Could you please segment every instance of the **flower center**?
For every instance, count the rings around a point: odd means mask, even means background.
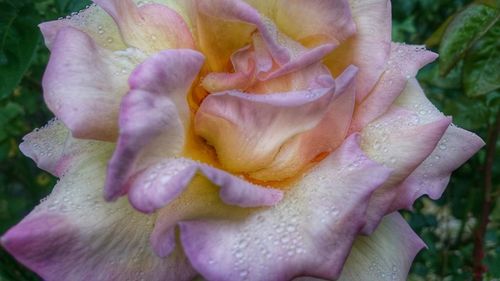
[[[330,72],[320,61],[321,55],[316,54],[316,60],[311,60],[314,54],[307,53],[307,49],[298,43],[280,34],[280,42],[290,49],[290,61],[281,64],[274,60],[262,35],[258,32],[253,32],[251,43],[239,49],[231,55],[231,65],[228,72],[212,72],[207,63],[202,70],[200,77],[188,96],[188,100],[192,114],[192,124],[187,133],[187,141],[184,152],[184,156],[201,161],[243,177],[254,183],[276,187],[287,186],[332,151],[332,147],[321,144],[305,155],[300,146],[311,145],[309,140],[301,138],[301,134],[314,128],[322,119],[334,94],[334,84]]]

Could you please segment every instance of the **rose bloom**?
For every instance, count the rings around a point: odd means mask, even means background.
[[[429,102],[415,78],[417,71],[438,56],[422,47],[391,42],[391,6],[388,0],[159,0],[145,3],[128,0],[95,0],[96,5],[68,18],[44,23],[40,26],[51,55],[43,81],[45,101],[57,118],[25,137],[20,149],[41,168],[60,178],[53,191],[31,213],[2,237],[2,245],[21,262],[47,280],[190,280],[197,277],[209,280],[352,280],[405,280],[415,254],[425,245],[396,211],[409,208],[422,195],[439,198],[448,182],[451,172],[473,155],[484,144],[480,138],[457,127]]]

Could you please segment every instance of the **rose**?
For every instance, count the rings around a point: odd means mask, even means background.
[[[424,245],[396,211],[410,206],[423,193],[437,199],[445,187],[450,174],[484,144],[478,137],[454,126],[427,100],[414,77],[419,68],[437,57],[423,48],[390,42],[390,2],[377,0],[358,1],[326,0],[294,1],[235,0],[161,1],[137,5],[128,0],[102,1],[75,16],[40,25],[46,42],[52,52],[43,83],[45,100],[58,119],[26,136],[20,150],[35,160],[38,166],[61,178],[51,195],[2,237],[2,245],[20,261],[48,280],[188,280],[199,274],[210,280],[288,280],[302,276],[347,280],[405,280],[412,258]]]

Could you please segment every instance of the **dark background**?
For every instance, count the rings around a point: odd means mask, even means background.
[[[498,142],[498,120],[500,97],[500,28],[498,18],[498,1],[435,0],[393,0],[393,41],[425,45],[442,55],[439,60],[423,69],[419,74],[419,78],[429,97],[446,115],[452,115],[454,123],[481,136],[488,144],[468,162],[455,172],[443,197],[436,202],[423,197],[416,203],[414,212],[403,213],[414,229],[428,245],[428,249],[420,252],[413,266],[410,280],[418,281],[447,280],[451,281],[470,280],[500,280],[500,236],[499,171]],[[34,129],[45,124],[52,116],[44,104],[41,93],[41,77],[49,56],[37,27],[38,23],[67,15],[84,7],[89,1],[77,0],[0,0],[0,234],[19,221],[50,191],[55,182],[54,178],[36,167],[32,161],[21,154],[18,147],[23,136]],[[0,248],[0,281],[40,280],[37,276],[16,262],[10,255]]]

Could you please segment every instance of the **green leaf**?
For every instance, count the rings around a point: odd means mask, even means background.
[[[22,78],[31,64],[36,53],[40,37],[37,26],[38,22],[38,16],[31,5],[27,5],[18,9],[6,3],[0,3],[0,14],[3,18],[0,22],[0,34],[2,34],[0,38],[0,100],[11,94]]]
[[[439,64],[440,68],[440,74],[444,76],[463,58],[472,45],[476,42],[498,21],[500,14],[496,9],[480,4],[473,3],[455,17],[449,25],[443,37],[439,52],[441,56]]]
[[[54,2],[56,2],[59,12],[64,13],[66,13],[78,11],[82,9],[86,6],[92,3],[88,0],[57,0]]]
[[[18,104],[13,102],[8,102],[5,106],[1,107],[0,108],[0,117],[2,121],[0,121],[1,122],[6,121],[6,122],[11,120],[25,113],[24,112],[23,108]]]
[[[467,54],[464,61],[464,71],[463,84],[467,95],[471,97],[481,96],[500,89],[500,35],[500,21],[497,21],[493,28],[490,29],[486,35],[473,46]]]
[[[60,12],[65,12],[68,5],[71,0],[56,0],[57,7]]]
[[[449,16],[445,22],[441,24],[439,28],[433,32],[433,34],[425,41],[425,45],[428,47],[433,47],[439,45],[449,25],[453,20],[455,18],[456,14],[452,14],[454,15]]]

